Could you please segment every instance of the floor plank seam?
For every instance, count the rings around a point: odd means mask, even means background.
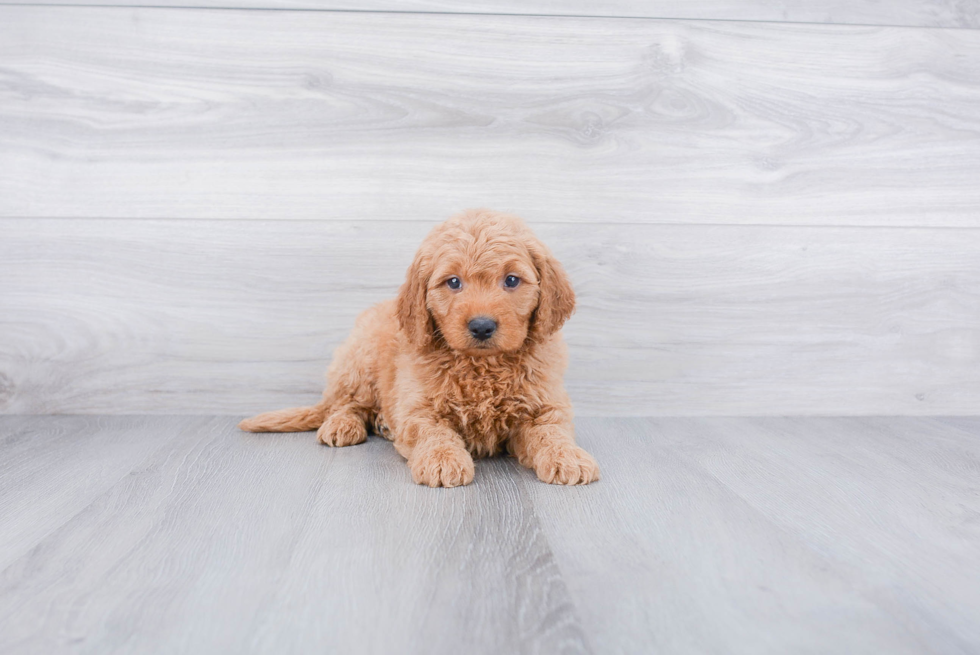
[[[568,587],[566,573],[562,568],[548,537],[547,533],[538,516],[538,508],[530,491],[527,480],[529,476],[514,457],[507,456],[511,471],[520,488],[520,492],[526,501],[531,512],[538,539],[540,539],[547,552],[552,564],[559,575],[560,580],[571,608],[571,612],[577,627],[582,636],[587,653],[595,653],[585,625],[581,618],[582,614],[575,598]],[[539,483],[536,478],[530,483],[535,484]]]

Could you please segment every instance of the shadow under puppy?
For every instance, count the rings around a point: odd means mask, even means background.
[[[586,484],[599,479],[599,469],[592,456],[575,444],[571,404],[561,379],[567,365],[567,350],[559,330],[574,310],[575,296],[563,268],[519,217],[486,210],[469,210],[434,228],[421,245],[396,299],[383,302],[361,313],[348,340],[334,353],[322,402],[314,406],[268,412],[240,422],[239,428],[253,432],[282,432],[318,429],[319,441],[331,446],[348,446],[366,441],[369,426],[393,442],[398,452],[407,459],[415,482],[426,485],[451,487],[470,483],[475,475],[473,457],[491,456],[505,449],[546,483]]]

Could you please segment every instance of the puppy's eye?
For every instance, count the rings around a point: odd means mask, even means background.
[[[446,285],[453,290],[457,290],[461,288],[461,280],[457,277],[451,277],[446,281]]]
[[[504,283],[505,287],[510,288],[515,288],[520,284],[521,280],[517,276],[509,275],[505,278]]]

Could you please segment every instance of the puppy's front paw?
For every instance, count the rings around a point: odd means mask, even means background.
[[[472,458],[466,450],[457,446],[438,446],[433,448],[428,448],[412,457],[410,463],[413,479],[416,483],[426,485],[430,487],[454,487],[471,483],[474,477],[474,463]]]
[[[563,444],[543,449],[534,456],[534,466],[536,474],[541,481],[552,484],[571,485],[587,484],[599,480],[599,468],[594,458],[582,448],[575,445],[567,445]]]
[[[354,445],[364,442],[367,438],[367,430],[364,421],[353,414],[339,412],[330,416],[320,427],[317,434],[319,441],[329,446],[340,447]]]

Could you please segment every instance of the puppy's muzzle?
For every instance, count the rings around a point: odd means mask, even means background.
[[[468,324],[468,328],[471,335],[476,339],[480,341],[484,341],[490,338],[494,333],[497,327],[497,323],[491,318],[481,316],[471,319]]]

